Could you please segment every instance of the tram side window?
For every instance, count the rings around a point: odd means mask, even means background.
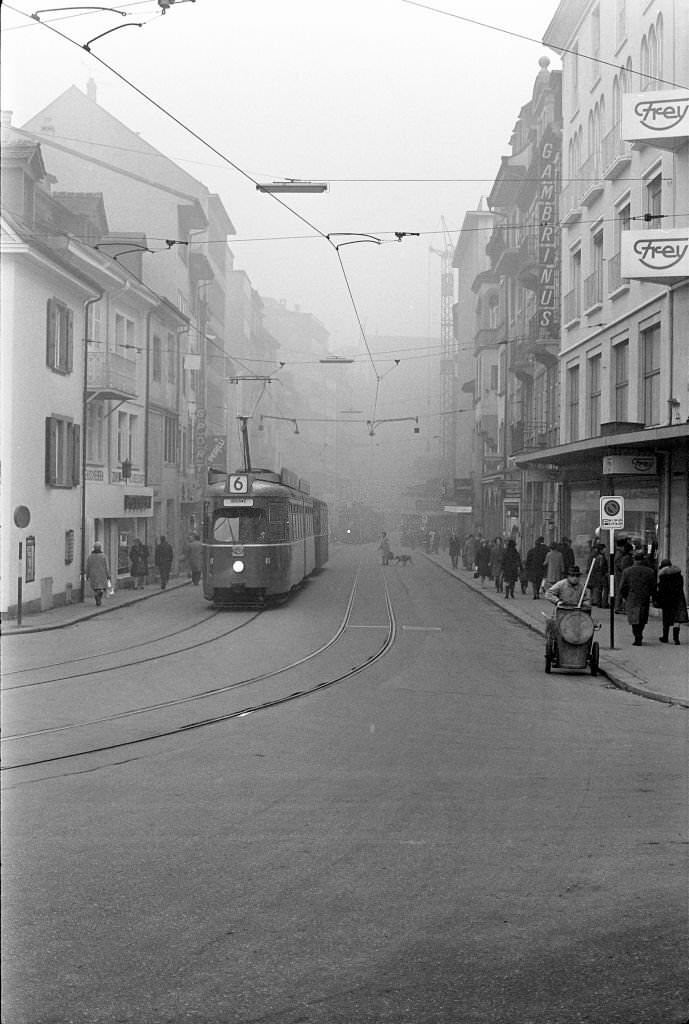
[[[266,538],[266,527],[265,518],[261,509],[250,509],[222,508],[216,510],[213,525],[213,541],[221,543],[247,544],[264,542]]]

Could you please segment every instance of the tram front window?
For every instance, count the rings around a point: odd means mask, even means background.
[[[226,509],[217,509],[213,524],[213,541],[221,543],[247,544],[264,542],[266,538],[265,529],[265,521],[262,509],[250,508],[245,509],[230,508]]]

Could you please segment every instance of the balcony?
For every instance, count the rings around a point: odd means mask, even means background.
[[[495,347],[501,339],[502,327],[482,327],[476,333],[474,341],[474,354],[477,354],[482,349]]]
[[[564,298],[564,317],[565,325],[572,323],[579,320],[581,315],[581,305],[580,288],[575,288],[568,292]]]
[[[604,182],[601,178],[600,163],[600,152],[595,152],[584,163],[580,171],[581,182],[580,183],[580,199],[581,205],[588,208],[593,205],[603,192],[605,187]]]
[[[594,310],[601,306],[603,299],[603,280],[602,269],[598,269],[584,279],[584,308],[586,312]]]
[[[628,144],[622,140],[620,133],[620,125],[614,127],[604,138],[602,148],[602,169],[604,178],[611,181],[615,180],[623,174],[631,163],[631,155]]]
[[[580,194],[581,183],[577,180],[570,180],[564,184],[561,192],[560,199],[561,222],[563,226],[569,225],[573,224],[581,218],[582,214],[582,210],[580,202]]]
[[[621,253],[618,252],[608,260],[608,293],[612,294],[623,288],[629,287],[629,279],[621,277]]]
[[[99,347],[88,351],[87,377],[87,389],[90,397],[105,400],[127,401],[136,397],[136,362],[119,354]]]

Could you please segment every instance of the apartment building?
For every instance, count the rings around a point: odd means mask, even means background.
[[[599,500],[602,495],[621,495],[625,503],[624,533],[659,558],[667,556],[687,568],[687,459],[689,451],[689,280],[687,260],[689,241],[689,93],[685,85],[689,79],[689,7],[681,0],[618,0],[611,4],[591,0],[565,0],[557,8],[543,41],[563,57],[563,186],[560,199],[562,287],[560,359],[561,388],[560,443],[536,452],[521,451],[515,458],[522,469],[550,474],[558,481],[560,529],[572,538],[577,557],[583,564],[600,521]]]

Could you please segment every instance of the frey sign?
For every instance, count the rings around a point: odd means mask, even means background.
[[[651,144],[660,140],[689,136],[689,89],[675,89],[627,94],[623,96],[622,125],[622,139],[630,141],[644,141]]]
[[[556,227],[558,218],[557,213],[557,197],[559,189],[559,170],[560,148],[559,136],[548,134],[542,140],[540,146],[540,157],[539,190],[537,206],[538,236],[538,255],[539,271],[537,300],[538,304],[538,327],[545,336],[549,336],[549,330],[553,328],[559,303],[558,291],[556,287],[559,246]]]
[[[655,229],[644,231],[626,231],[621,234],[621,277],[646,280],[680,278],[689,276],[689,229],[684,228],[676,229]]]

